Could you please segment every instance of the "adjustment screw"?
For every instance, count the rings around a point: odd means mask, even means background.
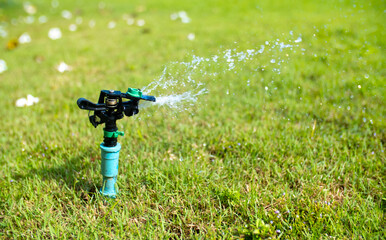
[[[117,99],[106,99],[106,103],[107,107],[113,107],[117,105]]]

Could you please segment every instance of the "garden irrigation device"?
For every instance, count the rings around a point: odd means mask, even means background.
[[[116,124],[117,120],[122,119],[125,115],[129,117],[139,113],[138,105],[139,101],[143,100],[155,102],[156,98],[152,96],[143,95],[140,89],[129,88],[127,92],[123,93],[119,91],[109,90],[101,90],[98,103],[94,103],[84,98],[80,98],[77,100],[77,104],[80,109],[93,111],[92,115],[89,114],[89,120],[95,128],[99,125],[105,123],[104,132],[104,141],[100,144],[101,152],[101,172],[103,176],[103,182],[102,187],[100,190],[101,194],[105,196],[115,198],[117,193],[115,186],[118,173],[118,165],[119,153],[121,146],[117,141],[118,136],[122,136],[125,134],[121,131],[118,131]],[[127,99],[130,101],[125,101],[122,99]]]

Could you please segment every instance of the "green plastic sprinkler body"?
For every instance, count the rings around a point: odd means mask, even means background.
[[[100,144],[101,154],[101,173],[103,177],[103,183],[100,192],[102,195],[113,198],[116,198],[117,193],[116,188],[116,182],[118,174],[119,153],[121,146],[117,141],[118,136],[124,136],[123,132],[119,131],[116,125],[116,121],[123,118],[125,115],[129,117],[139,113],[138,104],[140,100],[152,101],[155,102],[156,98],[152,96],[143,95],[140,89],[129,88],[127,92],[123,93],[119,91],[109,90],[101,90],[98,103],[94,103],[84,98],[80,98],[77,100],[77,104],[80,109],[93,111],[92,115],[89,114],[89,120],[95,128],[100,124],[105,124],[104,130],[104,141]],[[129,99],[129,101],[123,101],[123,99]]]

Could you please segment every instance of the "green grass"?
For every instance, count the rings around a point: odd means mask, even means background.
[[[58,8],[52,9],[49,1],[34,1],[38,16],[46,15],[49,22],[11,25],[12,20],[27,16],[20,1],[0,1],[0,19],[9,33],[8,37],[0,39],[0,58],[7,62],[8,70],[0,75],[0,92],[2,103],[0,110],[0,238],[33,239],[51,238],[70,239],[118,238],[149,239],[181,238],[206,239],[230,238],[337,239],[380,239],[385,237],[385,100],[385,1],[215,1],[106,1],[104,9],[99,9],[96,1],[61,1]],[[164,66],[171,66],[171,72],[176,78],[185,79],[184,68],[170,64],[175,61],[190,61],[192,54],[205,57],[222,54],[225,49],[259,49],[266,41],[287,43],[301,35],[302,39],[297,48],[266,51],[250,61],[236,64],[235,71],[224,71],[224,63],[199,65],[206,71],[219,74],[213,78],[194,70],[191,75],[204,83],[209,93],[199,97],[195,105],[182,112],[155,106],[141,110],[138,117],[120,120],[117,126],[127,134],[119,139],[122,145],[118,183],[121,195],[115,200],[105,199],[95,192],[101,183],[99,143],[102,139],[102,128],[95,129],[88,123],[87,112],[77,109],[76,100],[81,96],[96,102],[100,89],[114,89],[123,91],[128,87],[143,87],[159,77]],[[25,31],[31,35],[32,42],[8,51],[2,47]],[[29,94],[39,97],[41,101],[33,107],[15,108],[15,101]],[[122,14],[133,14],[146,21],[145,27],[129,26],[122,20]],[[170,14],[184,9],[193,21],[188,24],[170,20]],[[60,26],[64,37],[54,42],[47,37],[48,29]],[[59,73],[55,68],[62,60],[72,66],[72,72]],[[69,32],[68,27],[78,15],[84,19],[76,32]],[[274,72],[270,59],[284,59],[279,74]],[[76,15],[70,20],[63,19],[60,14],[64,8]],[[113,20],[118,24],[115,29],[107,29],[107,23]],[[186,40],[188,33],[195,33],[195,41]],[[96,27],[89,28],[88,21],[95,19]]]

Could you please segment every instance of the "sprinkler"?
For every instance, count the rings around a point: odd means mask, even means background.
[[[152,96],[143,95],[140,89],[129,88],[127,92],[123,93],[119,91],[109,90],[101,90],[98,103],[94,103],[84,98],[80,98],[77,100],[77,104],[80,109],[89,110],[89,121],[95,128],[99,125],[104,123],[104,141],[100,144],[101,154],[101,173],[103,176],[103,183],[100,192],[103,196],[114,198],[116,198],[117,191],[115,187],[118,173],[118,165],[119,153],[121,146],[117,141],[118,136],[122,136],[125,134],[121,131],[118,131],[116,124],[117,120],[122,119],[125,115],[128,117],[138,114],[139,111],[138,106],[139,100],[143,100],[155,102],[156,98]],[[129,101],[123,101],[123,99],[129,99]],[[90,115],[90,111],[94,111],[92,115]]]

